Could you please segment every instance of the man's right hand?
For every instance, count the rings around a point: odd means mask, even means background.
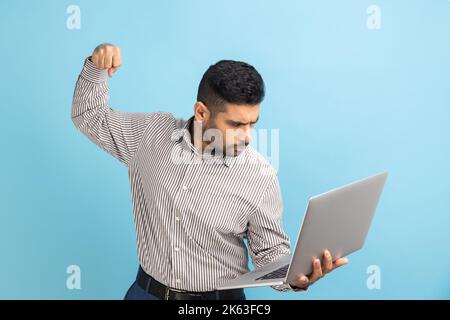
[[[91,61],[99,68],[104,69],[108,69],[108,74],[110,78],[114,73],[121,65],[121,49],[118,47],[111,44],[106,43],[100,45],[96,47],[91,57]]]

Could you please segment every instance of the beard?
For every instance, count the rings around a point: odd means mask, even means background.
[[[238,144],[234,143],[230,144],[226,144],[222,131],[221,133],[219,141],[216,141],[217,137],[218,136],[212,135],[210,140],[208,134],[204,134],[209,130],[218,130],[215,122],[213,119],[209,119],[204,125],[202,129],[202,140],[204,143],[204,150],[205,154],[209,154],[212,156],[218,156],[225,157],[223,156],[235,157],[244,151],[248,144],[244,142]]]

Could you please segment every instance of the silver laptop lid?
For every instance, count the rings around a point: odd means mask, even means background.
[[[323,250],[327,249],[332,253],[333,261],[359,249],[363,246],[382,191],[389,172],[383,172],[313,197],[309,199],[306,211],[286,278],[287,283],[293,281],[299,273],[308,274],[312,272],[312,259],[316,257],[322,259]]]

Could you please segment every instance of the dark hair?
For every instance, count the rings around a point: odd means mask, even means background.
[[[209,109],[212,115],[225,110],[225,103],[255,105],[261,103],[264,98],[265,92],[265,86],[262,77],[254,67],[244,62],[229,60],[222,60],[210,66],[201,79],[198,90],[197,101],[203,102]]]

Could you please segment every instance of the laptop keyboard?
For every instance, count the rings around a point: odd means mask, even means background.
[[[256,279],[257,280],[275,279],[280,278],[284,278],[286,275],[288,270],[289,264],[286,265],[269,273],[263,276]]]

